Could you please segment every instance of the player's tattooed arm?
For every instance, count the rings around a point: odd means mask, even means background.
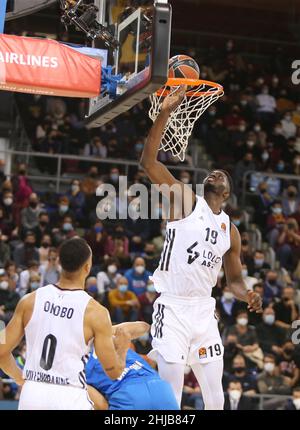
[[[129,336],[132,340],[137,338],[150,331],[150,326],[148,323],[141,321],[137,321],[139,322],[128,322],[120,324],[113,326],[113,334],[115,334],[117,329],[117,328],[121,328],[127,332]]]
[[[262,312],[262,302],[261,297],[257,293],[248,290],[242,276],[242,267],[240,258],[241,248],[241,240],[240,235],[236,226],[232,225],[231,230],[231,247],[224,256],[223,260],[227,284],[230,289],[237,299],[248,303],[248,308],[251,312],[255,312],[259,313]]]
[[[105,308],[95,301],[91,301],[88,306],[85,321],[88,326],[92,327],[92,336],[94,339],[94,345],[96,354],[106,373],[111,379],[117,379],[122,373],[126,364],[126,356],[130,343],[130,338],[122,329],[118,329],[115,336],[120,344],[116,345],[113,336],[113,331],[109,313]]]

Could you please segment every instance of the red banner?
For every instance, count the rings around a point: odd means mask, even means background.
[[[0,37],[0,90],[23,92],[24,93],[42,94],[54,96],[76,97],[91,98],[99,95],[101,86],[101,65],[99,61],[77,52],[73,49],[58,42],[52,40],[6,35],[1,34]]]

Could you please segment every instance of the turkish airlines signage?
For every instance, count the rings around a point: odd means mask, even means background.
[[[52,40],[23,37],[7,35],[0,35],[0,89],[4,90],[58,96],[91,98],[99,95],[101,84],[101,63],[97,60],[80,53],[69,47]]]

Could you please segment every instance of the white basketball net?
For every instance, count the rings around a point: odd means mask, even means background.
[[[171,151],[172,155],[179,158],[182,161],[184,161],[189,139],[192,133],[195,123],[208,107],[220,98],[224,94],[219,87],[209,86],[204,83],[192,89],[193,94],[189,91],[190,95],[186,96],[182,102],[170,116],[164,131],[160,149],[167,151]],[[149,116],[154,123],[155,120],[160,112],[163,100],[170,92],[172,93],[178,90],[179,86],[174,86],[170,87],[164,87],[159,95],[155,93],[150,97],[151,107],[149,111]],[[199,92],[204,94],[200,95],[199,96]]]

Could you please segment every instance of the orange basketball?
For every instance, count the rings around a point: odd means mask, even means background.
[[[178,78],[195,79],[199,79],[200,74],[200,70],[198,65],[194,59],[186,55],[176,55],[170,59],[169,64],[169,78]]]

